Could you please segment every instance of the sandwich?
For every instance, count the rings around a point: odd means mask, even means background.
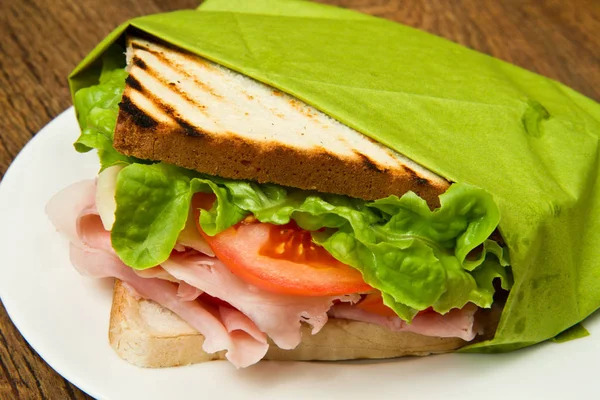
[[[241,368],[263,359],[330,360],[424,355],[457,349],[484,334],[489,312],[476,321],[477,310],[492,308],[496,277],[507,290],[511,282],[506,254],[499,242],[492,239],[500,215],[489,193],[467,185],[455,185],[293,97],[202,58],[153,40],[127,37],[127,68],[103,72],[117,75],[123,92],[111,91],[110,108],[119,104],[112,145],[123,160],[102,170],[96,182],[80,183],[59,195],[49,204],[49,214],[71,202],[71,225],[72,234],[71,262],[86,275],[116,278],[110,328],[110,343],[121,357],[143,366],[169,366],[225,357]]]
[[[166,367],[226,358],[237,367],[246,367],[262,360],[338,360],[388,358],[459,351],[501,351],[515,349],[553,337],[583,319],[596,303],[582,303],[569,315],[536,311],[529,301],[535,295],[549,311],[559,306],[538,289],[542,272],[534,266],[544,258],[546,271],[571,265],[559,265],[546,244],[537,236],[525,243],[516,221],[536,222],[535,205],[506,202],[505,185],[521,188],[515,180],[499,186],[492,177],[487,183],[474,174],[461,175],[469,152],[454,158],[458,173],[452,173],[441,164],[418,162],[420,151],[431,143],[417,135],[395,135],[393,140],[374,140],[372,133],[392,127],[402,133],[407,127],[389,117],[370,125],[353,103],[369,107],[373,115],[388,115],[361,97],[338,100],[311,89],[310,73],[287,66],[304,77],[271,74],[244,66],[254,60],[226,47],[231,43],[212,35],[222,46],[200,45],[187,34],[207,20],[227,16],[223,9],[211,14],[215,1],[203,4],[204,10],[167,14],[122,26],[72,73],[71,82],[81,134],[75,145],[77,151],[97,150],[101,167],[97,178],[75,184],[53,197],[46,210],[57,229],[69,238],[71,262],[82,274],[98,278],[116,278],[108,341],[119,356],[141,367]],[[531,100],[518,125],[531,136],[545,130],[546,108]],[[462,120],[463,114],[429,113],[425,119]],[[278,67],[288,60],[279,53],[260,53]],[[356,112],[357,119],[338,117],[339,103]],[[571,286],[556,275],[544,288]],[[525,169],[519,175],[529,184],[540,176]],[[319,32],[320,22],[336,25],[334,20],[312,21],[311,31]],[[446,112],[457,103],[462,107],[471,100],[443,102]],[[250,12],[236,16],[249,24],[257,18]],[[347,92],[345,85],[332,85],[331,92]],[[468,139],[478,151],[481,144],[475,136]],[[377,22],[387,34],[396,28]],[[447,125],[440,125],[440,136],[451,130]],[[400,152],[402,141],[412,153]],[[474,125],[461,128],[479,130],[477,118]],[[505,170],[490,166],[503,178]],[[333,73],[322,81],[338,79]],[[242,41],[251,56],[257,55]],[[464,140],[456,136],[458,149]]]

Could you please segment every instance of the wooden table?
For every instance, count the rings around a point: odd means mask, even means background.
[[[87,52],[119,23],[134,16],[196,6],[196,0],[173,0],[166,2],[155,0],[54,0],[3,0],[0,5],[0,106],[2,111],[0,135],[0,175],[4,173],[19,151],[35,133],[71,103],[66,77],[69,72]],[[511,62],[560,81],[596,100],[600,100],[600,3],[594,0],[573,0],[569,2],[558,0],[443,0],[329,0],[322,2],[340,5],[401,22],[445,37],[467,46]],[[27,344],[12,324],[0,302],[0,399],[85,399],[89,397],[54,372]]]

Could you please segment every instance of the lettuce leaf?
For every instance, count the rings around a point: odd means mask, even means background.
[[[75,149],[79,152],[87,152],[93,149],[97,149],[102,170],[116,164],[127,164],[141,161],[134,158],[126,156],[116,151],[112,144],[118,113],[118,105],[125,87],[125,81],[128,75],[122,63],[123,57],[117,57],[123,51],[117,46],[112,46],[102,58],[102,68],[99,78],[99,82],[95,85],[83,88],[77,91],[74,96],[74,103],[81,131],[80,136],[74,144]]]
[[[493,280],[499,278],[504,288],[510,288],[512,281],[505,250],[488,238],[499,222],[499,212],[491,196],[481,189],[465,184],[454,184],[440,197],[441,207],[431,212],[424,200],[410,192],[401,197],[393,196],[371,202],[339,195],[317,193],[270,184],[262,184],[211,177],[171,165],[158,163],[151,165],[131,164],[123,169],[118,176],[116,193],[117,209],[112,234],[113,246],[119,257],[134,269],[147,269],[159,264],[168,258],[186,221],[193,194],[199,192],[216,194],[216,201],[210,210],[200,210],[200,225],[207,234],[214,235],[234,225],[250,214],[265,223],[285,224],[293,220],[301,227],[313,232],[313,239],[339,260],[360,270],[366,282],[383,293],[384,300],[401,318],[410,321],[418,311],[431,307],[438,312],[443,313],[471,302],[481,307],[491,307],[494,291]]]
[[[124,263],[135,269],[145,269],[153,267],[163,262],[168,258],[176,243],[179,233],[185,226],[193,193],[200,192],[215,193],[217,197],[216,205],[211,212],[203,212],[201,220],[206,232],[217,233],[239,222],[247,213],[228,200],[229,193],[209,179],[202,179],[196,173],[171,165],[162,163],[147,165],[134,163],[124,168],[118,175],[115,197],[117,205],[114,224],[111,233],[113,247]]]

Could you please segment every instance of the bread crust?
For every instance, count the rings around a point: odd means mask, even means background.
[[[113,145],[118,151],[130,156],[169,163],[208,174],[228,178],[266,182],[304,189],[345,195],[370,200],[413,191],[434,207],[439,205],[438,196],[448,188],[449,182],[398,154],[353,130],[343,127],[336,131],[333,126],[343,126],[336,121],[326,129],[321,129],[317,123],[306,135],[313,138],[336,137],[344,151],[317,145],[302,147],[299,140],[289,145],[284,137],[299,138],[298,134],[286,131],[271,139],[260,140],[246,136],[239,131],[218,131],[194,122],[179,109],[194,105],[194,110],[187,113],[208,114],[209,120],[213,117],[207,104],[198,104],[193,96],[205,95],[212,99],[213,111],[219,110],[219,102],[226,104],[221,95],[202,81],[184,70],[187,64],[194,65],[196,74],[199,70],[206,73],[217,69],[204,59],[165,45],[132,39],[129,46],[130,56],[129,75],[119,110]],[[301,123],[310,124],[311,118],[322,114],[299,100],[274,90],[275,95],[263,95],[262,101],[277,98],[295,105],[289,113]],[[177,70],[182,78],[194,79],[190,89],[161,75]],[[249,99],[237,108],[256,106],[259,99],[249,95]],[[177,64],[171,57],[184,57],[186,65]],[[275,122],[282,116],[276,113],[271,116]],[[386,161],[377,159],[373,154],[380,154]],[[247,78],[254,85],[266,86]],[[244,118],[242,113],[229,119]],[[144,54],[152,63],[143,61]],[[162,90],[162,97],[154,93]],[[351,139],[357,143],[348,144]]]
[[[109,337],[110,345],[120,357],[135,365],[142,367],[156,368],[177,366],[222,359],[225,359],[225,352],[210,354],[205,352],[201,349],[205,338],[188,327],[182,329],[181,325],[173,327],[172,323],[177,317],[154,302],[134,297],[121,281],[115,280],[113,299],[110,318]],[[143,307],[152,310],[154,316],[164,317],[168,320],[164,330],[153,328],[152,321],[144,317],[142,311]]]
[[[412,170],[379,170],[357,160],[341,158],[329,153],[324,149],[319,152],[296,149],[279,145],[258,145],[233,137],[226,138],[209,136],[203,137],[187,136],[181,127],[168,124],[158,123],[151,129],[136,124],[132,115],[120,111],[115,132],[114,147],[121,153],[139,158],[165,162],[211,175],[234,179],[251,180],[261,183],[273,183],[308,190],[346,195],[367,200],[372,200],[394,195],[400,196],[412,190],[433,207],[439,206],[438,196],[448,188],[447,184],[439,184],[420,177]]]
[[[110,320],[109,339],[111,346],[120,357],[137,366],[153,368],[168,367],[225,359],[225,351],[209,354],[202,350],[203,336],[188,326],[174,314],[151,301],[137,298],[117,279],[114,288],[113,301]],[[405,356],[422,356],[453,351],[468,343],[458,338],[448,338],[430,337],[408,332],[394,332],[380,326],[363,322],[340,319],[330,319],[320,332],[312,336],[309,327],[304,325],[302,329],[302,341],[294,350],[282,350],[270,342],[270,347],[264,359],[285,361],[379,359],[393,358]]]

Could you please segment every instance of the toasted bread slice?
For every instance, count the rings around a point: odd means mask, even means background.
[[[215,360],[224,359],[224,352],[209,354],[202,350],[203,336],[193,329],[173,313],[154,302],[137,298],[131,295],[128,289],[117,280],[115,284],[109,331],[110,344],[120,357],[138,366],[155,368],[177,366]],[[452,351],[465,345],[463,339],[431,337],[405,332],[394,332],[380,326],[362,322],[331,318],[318,334],[312,336],[308,326],[303,327],[301,344],[293,350],[282,350],[271,343],[270,348],[265,358],[269,360],[339,360],[362,359],[381,359],[405,356],[421,356]]]
[[[245,179],[368,199],[382,198],[391,194],[402,195],[411,189],[433,206],[439,204],[438,197],[450,185],[447,181],[408,159],[287,94],[197,56],[161,43],[135,38],[128,38],[128,61],[129,75],[120,107],[114,138],[114,146],[119,152],[141,158],[166,162],[212,175],[237,179]]]

